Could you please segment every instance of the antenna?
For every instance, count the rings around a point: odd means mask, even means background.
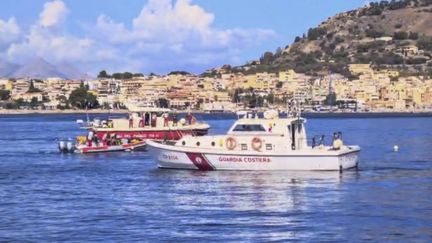
[[[90,122],[88,111],[87,101],[86,99],[84,103],[85,103],[86,117],[87,123],[87,127]]]

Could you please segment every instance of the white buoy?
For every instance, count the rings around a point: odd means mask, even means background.
[[[394,145],[393,150],[395,151],[393,152],[398,152],[399,150],[399,146],[398,145]]]

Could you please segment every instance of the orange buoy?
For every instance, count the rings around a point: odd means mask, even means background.
[[[232,137],[228,137],[227,139],[226,137],[225,145],[226,143],[226,147],[228,150],[232,150],[235,149],[236,145],[237,147],[237,143],[236,139]]]
[[[254,150],[259,151],[261,150],[263,142],[261,141],[263,140],[258,137],[254,137],[251,142],[251,145]]]

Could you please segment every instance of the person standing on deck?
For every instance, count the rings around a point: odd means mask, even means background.
[[[164,127],[168,127],[169,123],[169,118],[168,113],[164,113],[163,115],[164,123]]]
[[[91,129],[88,134],[87,140],[89,148],[90,146],[91,148],[92,144],[94,133]]]
[[[157,121],[157,117],[156,113],[152,113],[154,114],[151,114],[151,125],[152,127],[156,127],[157,123],[156,125]]]
[[[173,114],[173,126],[177,126],[177,122],[178,122],[177,118],[177,114]]]
[[[133,126],[133,118],[132,114],[129,114],[129,128],[132,128]]]
[[[191,125],[192,121],[192,116],[190,112],[188,112],[188,114],[186,116],[187,124],[190,125]]]
[[[139,127],[144,127],[145,121],[145,117],[144,113],[143,113],[139,122]]]

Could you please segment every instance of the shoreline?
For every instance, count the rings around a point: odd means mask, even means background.
[[[379,111],[357,112],[351,112],[335,111],[329,112],[303,112],[302,116],[306,118],[324,118],[328,117],[337,118],[362,118],[385,117],[432,117],[432,111]],[[126,110],[116,110],[96,109],[91,110],[25,110],[0,110],[0,115],[46,115],[89,114],[126,114],[129,112]],[[231,115],[235,116],[235,112],[207,113],[203,111],[190,111],[193,113],[199,115]],[[176,111],[181,113],[185,113],[188,111]]]
[[[87,114],[85,113],[92,114],[124,114],[129,112],[126,110],[109,110],[103,109],[81,110],[13,110],[15,109],[8,110],[2,109],[4,110],[0,110],[0,115],[18,115],[39,114],[50,114],[54,115],[65,114]]]

